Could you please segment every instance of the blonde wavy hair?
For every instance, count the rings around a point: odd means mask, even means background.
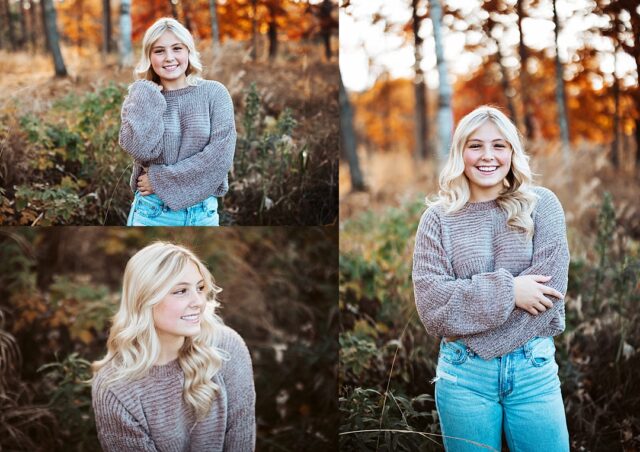
[[[499,206],[508,213],[507,224],[515,229],[523,231],[529,239],[533,236],[534,228],[533,220],[531,215],[537,201],[537,197],[533,191],[533,177],[529,164],[529,156],[525,153],[521,134],[511,120],[498,109],[488,105],[484,105],[477,108],[462,118],[459,122],[454,133],[448,159],[440,175],[438,196],[433,200],[427,200],[427,205],[441,205],[447,213],[453,213],[463,208],[470,198],[469,182],[464,172],[465,167],[463,157],[463,153],[469,137],[483,124],[487,121],[491,121],[498,129],[512,149],[510,170],[504,180],[504,187],[496,200]]]
[[[165,31],[169,31],[173,33],[183,45],[187,46],[188,52],[188,66],[185,72],[187,85],[195,86],[202,77],[203,69],[199,53],[196,49],[193,37],[189,31],[181,24],[176,20],[172,18],[161,18],[148,28],[143,38],[142,45],[142,52],[140,60],[134,70],[134,74],[137,79],[145,79],[160,84],[160,79],[153,69],[150,58],[151,50],[153,45]]]
[[[218,304],[215,297],[222,289],[216,286],[211,273],[192,251],[175,244],[163,242],[155,242],[137,252],[128,262],[124,273],[121,303],[118,311],[113,318],[107,345],[107,353],[104,358],[92,363],[93,375],[109,363],[113,371],[103,384],[111,384],[115,382],[136,380],[146,375],[160,356],[160,344],[153,321],[153,307],[159,303],[179,281],[182,271],[190,262],[196,265],[204,281],[204,291],[206,298],[200,317],[201,325],[200,333],[193,337],[186,337],[178,355],[178,363],[184,373],[183,398],[194,409],[198,419],[207,415],[220,389],[211,379],[221,367],[223,359],[228,359],[225,353],[214,346],[216,336],[223,322],[214,312]]]

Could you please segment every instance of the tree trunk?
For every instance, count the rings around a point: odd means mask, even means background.
[[[268,26],[269,50],[269,59],[273,59],[276,57],[278,49],[278,36],[277,25],[275,17],[271,17]]]
[[[619,168],[619,121],[620,99],[619,81],[615,70],[617,61],[617,58],[614,54],[614,66],[613,77],[614,79],[612,89],[613,90],[614,106],[612,130],[613,136],[610,158],[613,168]]]
[[[103,48],[102,46],[103,53],[108,54],[113,51],[112,46],[112,37],[113,29],[112,31],[111,8],[111,0],[102,0],[103,12],[103,18],[102,22],[103,26]]]
[[[443,40],[441,27],[442,19],[442,12],[441,5],[439,0],[429,0],[431,18],[433,25],[433,31],[439,79],[438,96],[438,110],[437,114],[438,134],[438,166],[441,170],[448,157],[452,130],[453,126],[451,102],[452,91],[448,80],[447,65],[444,57]]]
[[[252,6],[252,42],[251,57],[253,61],[257,60],[258,33],[257,12],[257,0],[251,0]]]
[[[9,0],[4,0],[4,5],[5,16],[8,26],[7,28],[9,44],[12,50],[17,50],[17,45],[14,26],[11,13]]]
[[[220,38],[218,18],[217,11],[217,0],[209,0],[209,4],[211,20],[212,40],[212,44],[214,49],[220,45]]]
[[[565,90],[563,75],[563,66],[560,61],[559,56],[558,38],[560,30],[556,7],[556,0],[552,0],[553,10],[553,18],[555,29],[555,37],[554,41],[555,49],[556,88],[556,99],[558,120],[561,136],[563,157],[566,163],[569,161],[570,153],[570,144],[568,120],[566,111]]]
[[[509,111],[510,116],[513,122],[517,124],[517,115],[515,106],[513,101],[515,91],[510,82],[507,70],[503,63],[503,57],[501,48],[499,40],[495,40],[498,50],[497,58],[501,73],[501,83],[504,94],[507,101],[507,107]]]
[[[191,19],[191,12],[190,7],[189,0],[181,0],[182,10],[184,21],[185,28],[191,33],[193,34],[194,32],[194,28]]]
[[[67,72],[61,52],[59,42],[59,37],[56,18],[56,12],[53,4],[53,0],[40,0],[44,2],[45,14],[45,27],[54,63],[55,71],[55,75],[58,77],[63,77],[67,76]]]
[[[340,122],[342,150],[346,156],[349,166],[352,189],[354,191],[361,191],[365,190],[365,186],[359,164],[356,148],[356,140],[353,125],[353,110],[349,101],[342,79],[340,74],[339,81]]]
[[[326,60],[329,62],[332,56],[331,41],[331,32],[333,23],[332,16],[332,12],[333,6],[330,0],[323,0],[320,6],[319,14],[320,16],[321,31],[320,31],[322,39],[324,45],[325,55]]]
[[[423,40],[419,34],[420,26],[422,21],[417,12],[418,4],[418,0],[412,0],[412,29],[414,41],[414,87],[415,109],[415,117],[414,138],[415,142],[414,153],[414,158],[422,160],[427,158],[427,139],[428,135],[427,124],[427,106],[425,77],[421,66],[422,62],[422,54]]]
[[[4,41],[5,35],[4,37],[5,23],[6,21],[4,15],[2,7],[1,6],[3,5],[0,5],[0,49],[4,49],[5,45],[4,46]]]
[[[132,30],[130,10],[131,10],[131,0],[121,0],[120,13],[120,63],[122,67],[131,67],[133,62],[133,57],[131,39]]]
[[[26,23],[26,17],[25,0],[20,0],[18,4],[19,8],[19,18],[21,30],[21,35],[19,45],[20,48],[24,48],[28,39],[28,35]]]
[[[78,0],[76,3],[77,13],[78,11],[77,20],[77,36],[78,36],[76,44],[78,54],[79,54],[83,44],[83,36],[84,32],[82,27],[83,19],[83,6],[84,0]]]
[[[531,116],[531,110],[529,102],[528,89],[528,74],[527,69],[528,51],[524,43],[522,27],[522,20],[524,16],[523,3],[522,1],[516,1],[518,19],[519,43],[520,71],[520,83],[521,97],[525,134],[527,138],[533,138],[533,126]]]
[[[42,23],[42,30],[44,37],[45,37],[44,42],[43,48],[45,52],[49,52],[50,50],[50,46],[49,37],[47,32],[46,21],[46,15],[45,4],[44,0],[39,0],[41,16],[40,18]]]
[[[29,17],[29,36],[31,51],[35,53],[37,49],[36,30],[38,25],[37,22],[36,5],[33,0],[30,0]]]
[[[172,0],[168,0],[170,5],[172,17],[177,20],[179,20],[178,16],[177,5],[177,1],[175,4]],[[128,0],[130,7],[131,0]]]

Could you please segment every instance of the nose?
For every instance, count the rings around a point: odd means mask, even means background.
[[[191,291],[191,294],[190,307],[198,308],[202,308],[204,304],[204,295],[194,290],[195,291]]]
[[[484,160],[489,160],[493,159],[494,153],[494,151],[491,144],[485,144],[483,147],[483,152],[481,158]]]

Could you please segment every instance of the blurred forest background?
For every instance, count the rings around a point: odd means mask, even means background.
[[[138,249],[155,240],[167,240],[190,246],[207,265],[222,288],[220,314],[226,324],[237,330],[245,340],[251,352],[257,393],[258,451],[333,450],[337,448],[338,411],[336,397],[337,347],[337,228],[244,228],[206,229],[186,228],[142,230],[138,228],[5,228],[0,232],[0,449],[8,451],[99,451],[91,405],[91,388],[80,381],[90,377],[89,363],[105,354],[110,318],[118,307],[122,276],[127,261]]]
[[[470,1],[446,0],[352,0],[341,3],[340,25],[358,31],[340,41],[342,161],[340,171],[340,335],[339,404],[341,413],[340,446],[346,450],[442,450],[440,432],[430,381],[435,375],[439,340],[427,335],[415,311],[411,273],[414,238],[421,213],[425,210],[424,198],[437,193],[437,174],[445,159],[455,122],[482,103],[496,105],[514,120],[525,137],[537,183],[555,191],[565,208],[571,254],[567,308],[567,330],[555,340],[572,449],[581,451],[638,450],[640,446],[640,390],[633,376],[640,374],[640,152],[640,90],[637,83],[640,64],[640,9],[636,0],[483,0]]]
[[[205,68],[204,77],[222,82],[230,91],[235,105],[238,136],[234,167],[230,175],[230,189],[220,206],[221,225],[315,225],[335,223],[338,213],[338,126],[337,1],[331,0],[145,0],[40,0],[1,0],[0,5],[0,54],[5,66],[0,83],[0,225],[124,225],[133,196],[128,186],[131,159],[117,144],[120,121],[120,109],[138,59],[143,33],[157,18],[171,16],[182,22],[193,34]]]

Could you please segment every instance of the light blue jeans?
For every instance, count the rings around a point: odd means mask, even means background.
[[[143,196],[137,191],[136,191],[127,222],[127,226],[219,226],[219,216],[217,210],[218,205],[216,196],[212,196],[199,203],[185,209],[179,210],[172,210],[155,194]]]
[[[503,430],[510,452],[532,451],[569,452],[569,439],[564,408],[555,359],[555,347],[552,337],[536,337],[517,349],[500,357],[489,360],[483,360],[466,347],[463,341],[441,342],[436,375],[435,397],[445,448],[449,452],[501,450]]]

